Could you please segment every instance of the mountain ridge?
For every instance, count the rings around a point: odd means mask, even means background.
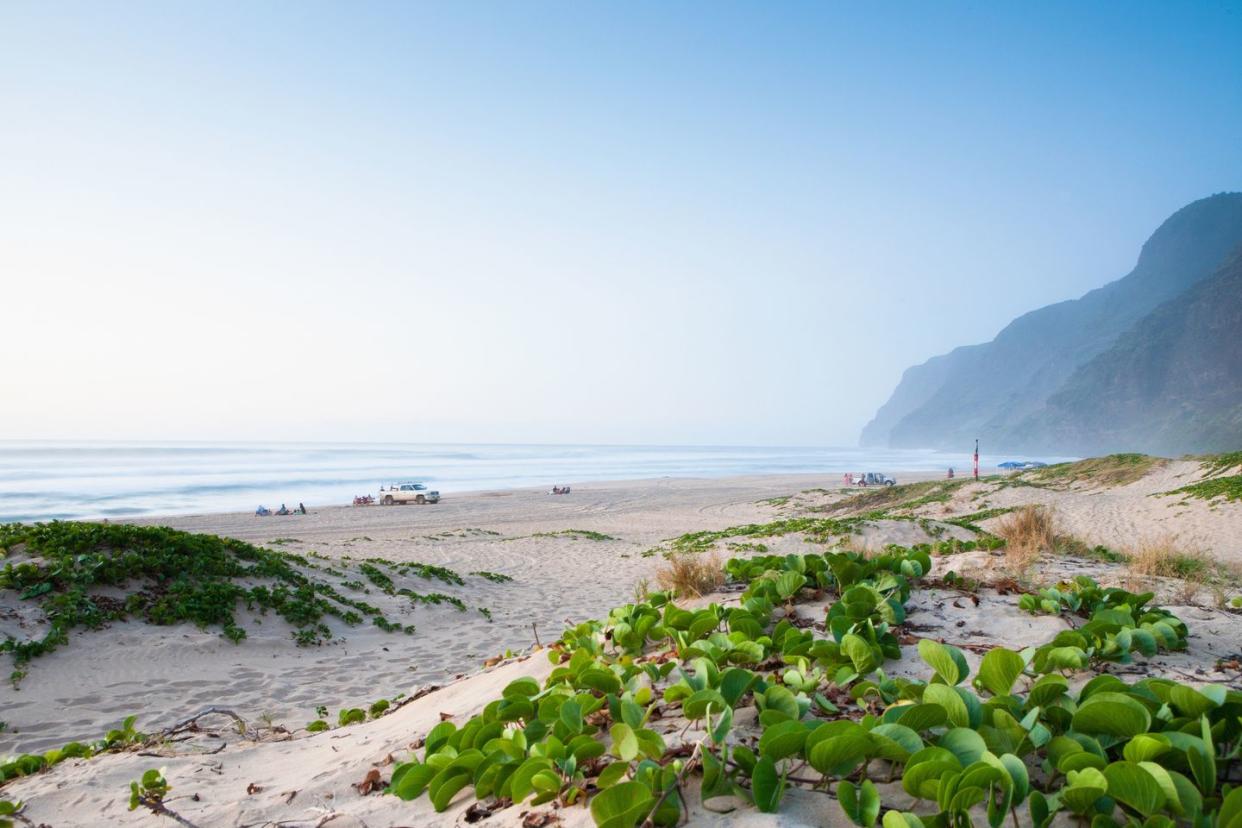
[[[862,431],[861,445],[961,449],[977,437],[1000,450],[1062,451],[1054,441],[1042,442],[1027,437],[1032,420],[1080,367],[1111,348],[1121,337],[1155,309],[1213,274],[1223,259],[1242,243],[1242,193],[1220,193],[1190,203],[1167,218],[1143,245],[1135,266],[1128,274],[1078,297],[1039,308],[1017,317],[990,342],[960,347],[907,369],[893,394]]]

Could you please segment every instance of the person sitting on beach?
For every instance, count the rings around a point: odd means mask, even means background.
[[[307,514],[306,508],[302,502],[299,502],[298,509],[296,510],[298,513],[303,515]]]
[[[289,515],[290,513],[285,504],[282,503],[281,508],[275,513],[278,515]]]
[[[270,516],[271,514],[270,510],[266,506],[260,505],[256,511],[256,516]]]

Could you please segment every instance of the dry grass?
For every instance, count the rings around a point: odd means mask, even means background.
[[[1056,542],[1053,516],[1050,510],[1042,506],[1028,505],[1006,515],[997,528],[996,533],[1005,539],[1004,568],[1014,574],[1025,574],[1043,553],[1052,551]]]
[[[1217,560],[1203,550],[1185,548],[1174,535],[1168,533],[1146,539],[1133,548],[1125,550],[1128,571],[1131,581],[1142,585],[1142,590],[1155,589],[1159,585],[1151,583],[1154,577],[1179,582],[1174,585],[1165,584],[1165,591],[1171,591],[1172,602],[1182,604],[1197,604],[1212,603],[1203,599],[1204,594],[1213,595],[1218,603],[1226,590],[1235,590],[1242,579],[1242,572],[1237,565]]]
[[[1030,472],[1025,472],[1022,476],[1035,483],[1055,487],[1066,487],[1075,483],[1081,483],[1091,487],[1109,487],[1126,485],[1135,482],[1155,470],[1166,466],[1169,460],[1142,454],[1114,454],[1103,457],[1093,458],[1071,463],[1057,464]]]
[[[718,553],[674,553],[668,557],[666,565],[657,570],[654,580],[662,590],[673,590],[680,597],[698,597],[715,591],[724,583],[723,561]]]
[[[1201,551],[1188,551],[1181,548],[1172,534],[1163,534],[1143,541],[1135,547],[1125,551],[1130,571],[1137,575],[1172,578],[1200,582],[1208,579],[1213,573],[1216,564]]]

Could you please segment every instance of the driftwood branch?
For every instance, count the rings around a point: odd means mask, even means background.
[[[389,713],[441,689],[439,685],[432,684],[420,687],[405,697],[392,704],[388,712]]]
[[[241,716],[231,709],[215,706],[211,706],[194,715],[180,721],[160,732],[157,738],[166,738],[177,733],[190,729],[201,719],[210,715],[222,715],[230,717],[237,723],[239,731],[244,735],[247,729],[247,723]]]
[[[196,824],[191,822],[177,813],[167,808],[159,798],[153,797],[142,797],[139,801],[140,804],[148,808],[156,815],[168,817],[177,823],[187,828],[200,828]]]

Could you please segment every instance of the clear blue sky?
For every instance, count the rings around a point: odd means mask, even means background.
[[[990,339],[1012,316],[1125,275],[1148,234],[1174,209],[1216,191],[1242,189],[1242,5],[1230,3],[683,4],[7,2],[0,6],[0,271],[6,308],[0,342],[5,387],[0,437],[315,438],[498,441],[850,444],[907,366],[955,346]]]

